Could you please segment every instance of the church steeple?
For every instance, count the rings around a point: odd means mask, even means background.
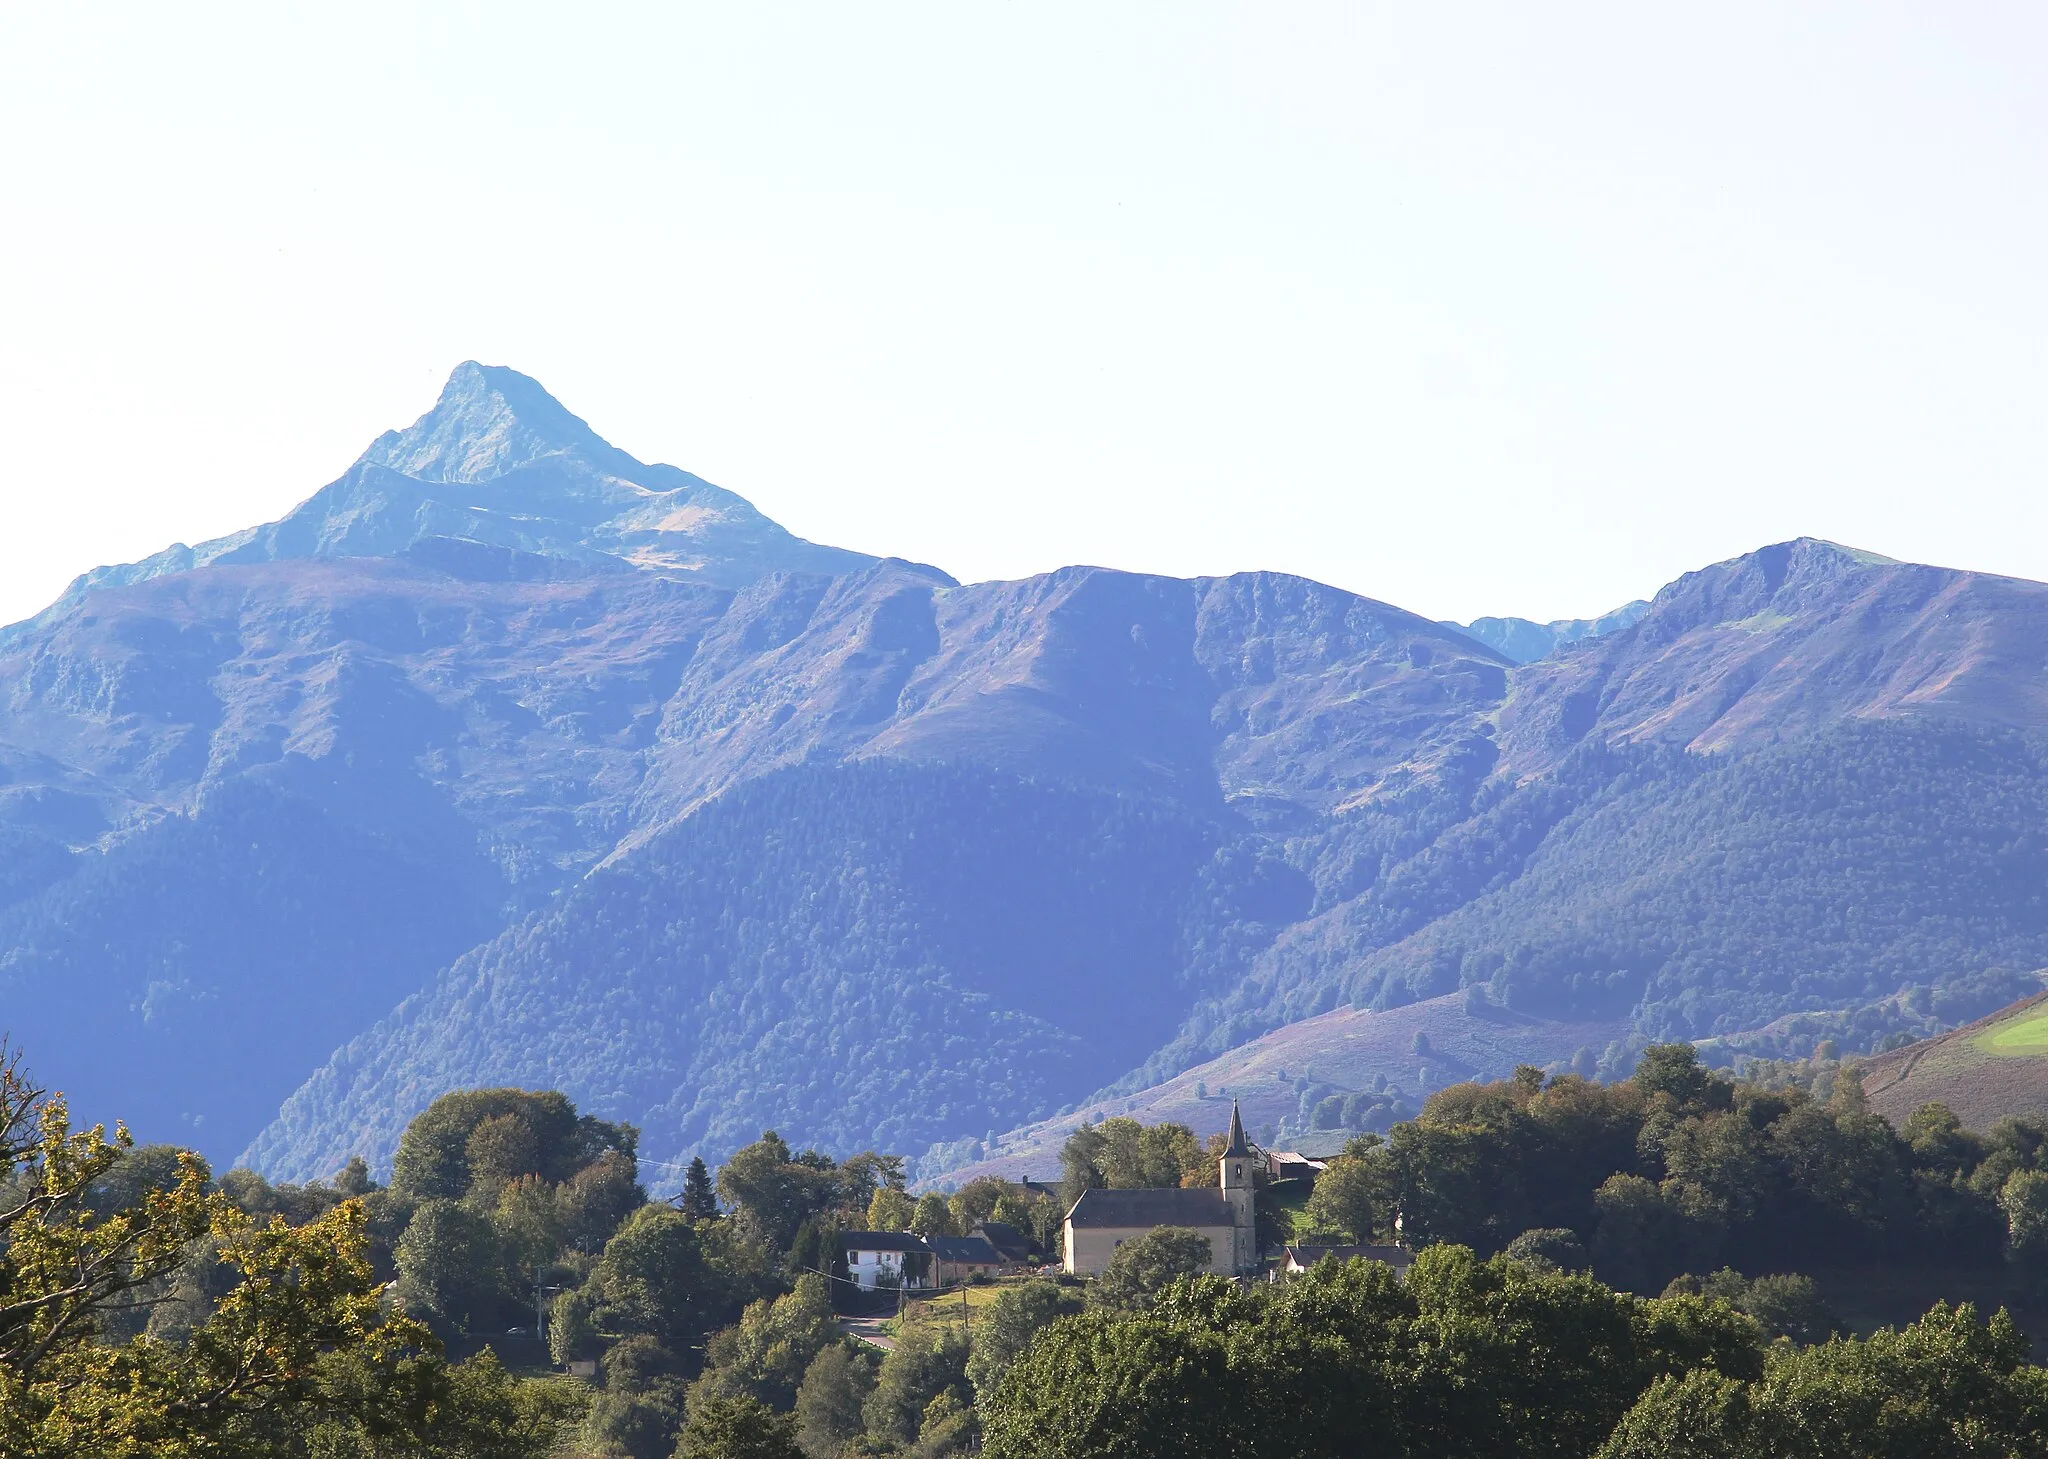
[[[1228,1142],[1223,1154],[1227,1156],[1249,1156],[1250,1150],[1249,1143],[1242,1124],[1238,1102],[1233,1098],[1233,1109],[1228,1134]]]
[[[1238,1103],[1234,1099],[1226,1146],[1219,1159],[1219,1185],[1221,1195],[1232,1212],[1233,1238],[1230,1269],[1239,1273],[1249,1272],[1257,1266],[1260,1256],[1256,1234],[1255,1175],[1252,1148],[1245,1132]]]

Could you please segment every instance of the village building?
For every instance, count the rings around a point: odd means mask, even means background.
[[[1259,1160],[1244,1132],[1239,1111],[1234,1101],[1228,1140],[1219,1160],[1219,1186],[1211,1188],[1089,1189],[1077,1200],[1065,1219],[1066,1271],[1079,1275],[1097,1275],[1107,1267],[1119,1246],[1163,1226],[1191,1229],[1210,1241],[1210,1273],[1235,1276],[1254,1271],[1260,1264],[1254,1205],[1254,1169]]]
[[[923,1288],[932,1284],[933,1253],[924,1239],[913,1232],[843,1232],[840,1237],[848,1279],[865,1291],[873,1291],[877,1286]]]
[[[1327,1167],[1327,1161],[1312,1158],[1295,1151],[1267,1151],[1265,1159],[1267,1172],[1275,1182],[1297,1178],[1312,1187],[1315,1180]]]
[[[926,1238],[926,1244],[934,1256],[936,1283],[942,1287],[951,1286],[977,1276],[992,1277],[1000,1271],[1004,1264],[1002,1258],[988,1241],[980,1236],[955,1237],[934,1235]]]
[[[1030,1236],[1008,1222],[984,1221],[968,1234],[984,1239],[995,1252],[1006,1269],[1015,1270],[1030,1266],[1040,1259]]]

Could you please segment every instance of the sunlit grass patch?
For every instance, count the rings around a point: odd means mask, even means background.
[[[2048,1004],[2040,1005],[2017,1018],[1984,1031],[1976,1040],[1978,1047],[1994,1055],[2017,1056],[2048,1054]]]

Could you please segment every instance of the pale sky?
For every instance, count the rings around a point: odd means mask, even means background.
[[[526,370],[623,449],[698,471],[812,539],[935,562],[970,581],[1087,562],[1188,575],[1263,567],[1298,572],[1437,616],[1593,614],[1707,562],[1803,533],[1903,557],[2048,578],[2048,176],[2048,11],[2024,5],[1309,5],[279,5],[0,5],[0,622],[33,613],[79,571],[274,518],[342,471],[377,432],[412,420],[463,358]]]

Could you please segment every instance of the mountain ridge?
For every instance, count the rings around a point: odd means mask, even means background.
[[[14,1030],[81,1101],[151,1114],[208,1151],[304,1179],[352,1148],[382,1154],[407,1106],[480,1079],[561,1082],[584,1107],[644,1125],[651,1160],[720,1154],[772,1123],[795,1139],[955,1150],[1086,1102],[1129,1099],[1298,1020],[1475,995],[1507,1017],[1626,1029],[1596,1061],[1618,1073],[1646,1037],[1698,1037],[1711,1052],[1793,1052],[1826,1036],[1856,1047],[1985,1011],[2048,954],[2025,884],[2048,719],[2048,674],[2035,654],[2048,588],[1797,539],[1701,569],[1605,619],[1545,625],[1550,647],[1531,661],[1385,602],[1278,572],[1185,580],[1087,567],[966,586],[934,568],[801,542],[719,487],[618,452],[526,375],[465,363],[432,409],[274,524],[87,577],[37,618],[0,631],[0,987]],[[1912,916],[1836,915],[1844,897]]]

